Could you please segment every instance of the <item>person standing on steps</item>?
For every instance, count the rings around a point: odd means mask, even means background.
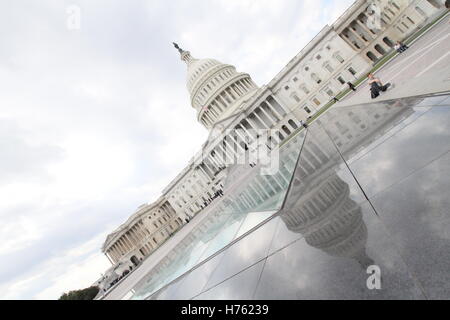
[[[385,84],[387,85],[383,85],[380,79],[375,77],[371,72],[368,76],[369,81],[368,81],[370,88],[371,94],[371,98],[373,99],[377,98],[380,94],[380,92],[386,92],[389,87],[393,87],[394,86],[390,83]]]

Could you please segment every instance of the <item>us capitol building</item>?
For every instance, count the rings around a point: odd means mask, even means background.
[[[257,152],[253,142],[258,139],[257,130],[271,129],[267,142],[272,150],[294,133],[308,117],[312,116],[340,92],[348,87],[347,82],[353,82],[367,73],[375,63],[392,50],[396,41],[403,40],[430,22],[445,10],[444,0],[357,0],[333,25],[324,27],[266,86],[258,87],[247,73],[237,72],[234,66],[211,59],[196,59],[190,53],[175,45],[187,67],[187,87],[190,93],[191,105],[197,112],[197,121],[209,130],[210,135],[199,151],[171,183],[162,191],[162,195],[155,202],[142,205],[120,226],[106,237],[102,250],[113,266],[110,270],[118,274],[140,263],[194,216],[201,212],[214,197],[223,190],[227,174],[226,167],[237,160]],[[261,181],[253,185],[254,193],[262,194],[274,184],[269,176],[261,176]],[[373,3],[382,10],[377,24],[372,23],[377,11],[373,9]],[[251,204],[252,193],[243,197]],[[339,135],[341,131],[336,129],[335,134]]]

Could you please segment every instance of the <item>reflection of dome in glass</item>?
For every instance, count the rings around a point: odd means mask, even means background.
[[[332,174],[308,192],[302,193],[293,193],[297,195],[296,199],[292,199],[289,206],[282,211],[281,218],[289,230],[304,235],[306,243],[313,247],[321,250],[332,256],[349,258],[357,260],[360,265],[365,268],[374,263],[372,259],[367,256],[365,249],[367,238],[367,228],[363,220],[360,206],[350,198],[349,186],[336,175]],[[302,188],[300,180],[297,188]]]
[[[182,61],[185,61],[188,67],[187,72],[187,87],[190,95],[192,107],[197,111],[198,121],[210,130],[215,123],[231,115],[235,112],[245,99],[252,95],[258,88],[247,73],[243,73],[237,72],[234,66],[222,63],[213,59],[196,59],[191,56],[189,51],[185,51],[176,44],[174,44],[180,53]]]

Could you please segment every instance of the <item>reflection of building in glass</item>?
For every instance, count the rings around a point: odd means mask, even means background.
[[[321,173],[329,176],[324,180],[319,182],[312,190],[301,182],[294,184],[292,194],[296,195],[282,211],[280,217],[289,230],[303,235],[308,244],[333,256],[344,257],[357,260],[364,269],[374,262],[366,253],[367,229],[362,218],[361,207],[349,197],[349,185],[342,180],[331,169]]]
[[[289,230],[303,235],[308,244],[332,256],[354,259],[364,269],[375,263],[366,252],[368,231],[363,219],[360,205],[351,197],[349,186],[337,173],[343,163],[338,151],[324,128],[331,127],[333,122],[340,121],[354,132],[358,131],[351,127],[355,125],[349,117],[348,110],[352,110],[351,116],[359,118],[358,125],[363,123],[364,129],[339,149],[349,155],[369,146],[390,131],[402,126],[402,122],[414,113],[412,108],[396,102],[395,106],[389,104],[364,108],[360,107],[342,110],[334,115],[322,117],[320,122],[311,125],[306,136],[302,134],[295,138],[280,151],[280,171],[286,170],[286,183],[292,179],[292,183],[285,201],[284,207],[279,214]],[[191,257],[198,257],[197,250],[204,249],[204,245],[211,241],[222,228],[233,224],[246,216],[244,212],[261,210],[255,210],[286,191],[287,183],[283,189],[269,191],[265,194],[254,189],[256,180],[268,178],[257,174],[257,167],[253,168],[247,165],[230,167],[225,186],[225,191],[231,183],[233,192],[226,193],[213,212],[166,256],[136,288],[136,293],[145,296],[154,292],[195,266],[205,258],[193,262]],[[423,99],[407,99],[406,104],[412,106],[419,104]],[[274,183],[266,180],[267,184]],[[300,146],[301,153],[298,159]]]
[[[293,182],[280,217],[290,231],[302,234],[308,244],[333,256],[344,257],[354,259],[365,269],[374,262],[366,253],[367,229],[362,218],[361,208],[350,196],[349,185],[338,176],[337,171],[343,162],[333,142],[344,141],[346,142],[337,146],[344,155],[351,155],[366,147],[391,130],[413,113],[411,108],[398,105],[392,106],[387,104],[383,106],[370,106],[366,108],[343,108],[331,111],[310,128],[309,139],[305,142],[304,149],[310,151],[301,153],[300,160],[293,177]],[[411,106],[420,103],[422,99],[410,99],[407,103]],[[328,132],[334,135],[332,143]],[[343,131],[338,130],[339,125]]]

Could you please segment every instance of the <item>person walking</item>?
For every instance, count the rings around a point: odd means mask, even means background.
[[[386,92],[389,87],[393,87],[394,86],[390,83],[385,84],[387,85],[383,85],[380,79],[376,77],[371,73],[368,76],[368,81],[370,88],[371,94],[371,98],[373,99],[377,98],[380,94],[380,92]]]
[[[350,82],[347,82],[347,84],[351,90],[356,91],[356,87]]]

